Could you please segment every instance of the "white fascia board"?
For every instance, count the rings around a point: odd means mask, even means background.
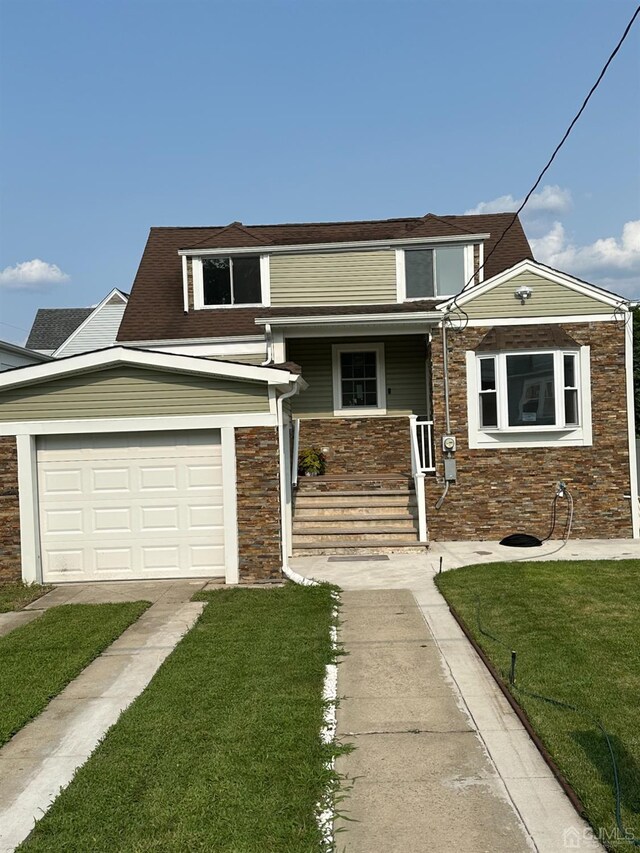
[[[296,383],[298,376],[285,369],[266,367],[225,362],[199,357],[156,352],[115,346],[102,350],[77,355],[39,365],[30,365],[0,374],[0,389],[29,384],[70,374],[123,364],[136,367],[153,368],[233,379],[264,382],[275,385],[286,383]]]
[[[254,356],[264,361],[266,350],[266,342],[263,336],[259,343],[241,344],[234,343],[226,344],[216,344],[196,343],[184,345],[167,345],[152,347],[153,351],[212,358],[226,357],[233,361],[235,356]]]
[[[181,346],[219,344],[229,344],[252,343],[264,342],[264,334],[260,333],[255,335],[208,337],[190,338],[127,341],[117,342],[117,345],[128,348],[138,348],[151,350],[160,349],[169,346],[173,346],[177,347]]]
[[[586,283],[567,274],[553,270],[532,260],[524,260],[508,269],[477,285],[471,286],[456,296],[450,298],[436,306],[437,310],[448,311],[452,305],[461,307],[498,286],[505,283],[523,273],[527,272],[549,280],[615,308],[626,311],[629,301],[623,297],[612,294],[594,285]]]
[[[620,318],[616,316],[615,311],[605,314],[563,315],[547,315],[532,317],[494,318],[470,319],[464,323],[464,328],[507,326],[517,326],[549,324],[573,324],[597,322],[618,322]]]
[[[54,358],[59,357],[62,352],[68,345],[92,320],[115,295],[126,305],[128,301],[127,297],[120,291],[114,287],[111,292],[106,296],[84,320],[53,353]]]
[[[429,322],[436,323],[442,320],[442,315],[440,311],[408,312],[359,314],[290,316],[262,318],[258,317],[255,321],[256,325],[286,326],[318,326],[372,324],[380,325],[416,322]]]
[[[269,412],[262,413],[176,416],[146,416],[119,418],[98,418],[0,422],[0,436],[51,435],[163,431],[171,430],[216,429],[228,426],[235,427],[277,426],[277,415]]]
[[[30,349],[22,346],[4,341],[0,341],[0,351],[4,351],[33,358],[35,362],[46,362],[52,360],[51,356],[47,354],[43,351]]]
[[[489,239],[490,233],[466,234],[467,233],[449,236],[433,237],[422,237],[382,240],[372,240],[294,245],[262,246],[243,247],[186,249],[177,251],[180,256],[195,257],[244,254],[261,255],[280,253],[293,254],[306,253],[329,252],[377,249],[400,246],[432,245],[454,243],[471,243]]]

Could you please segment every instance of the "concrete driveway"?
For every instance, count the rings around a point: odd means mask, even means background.
[[[598,543],[592,541],[532,549],[512,549],[489,542],[436,544],[424,555],[382,555],[385,560],[361,556],[349,562],[329,557],[293,558],[290,566],[301,575],[335,583],[343,588],[341,639],[348,654],[338,668],[338,729],[343,741],[355,743],[357,750],[339,760],[339,769],[353,784],[341,809],[350,820],[338,820],[337,848],[351,853],[428,851],[432,853],[519,853],[524,850],[557,853],[567,848],[603,852],[587,824],[579,817],[486,668],[458,626],[433,581],[443,559],[443,570],[467,564],[512,559],[551,559],[640,558],[640,543],[630,541]]]

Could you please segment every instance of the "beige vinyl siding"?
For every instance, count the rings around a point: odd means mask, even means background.
[[[261,365],[266,359],[266,352],[264,353],[241,354],[229,355],[216,355],[208,356],[208,358],[220,361],[242,363],[240,364],[257,365]]]
[[[612,310],[605,304],[562,285],[532,273],[523,273],[492,289],[463,306],[470,319],[537,317],[561,315],[577,315],[607,313]],[[532,296],[522,305],[514,295],[515,290],[523,285],[532,289]]]
[[[302,366],[302,374],[309,386],[307,390],[291,398],[293,415],[302,418],[333,416],[332,344],[345,343],[384,343],[386,387],[386,412],[388,416],[416,414],[427,415],[426,343],[422,335],[371,338],[327,339],[292,339],[287,342],[287,358]]]
[[[170,416],[175,415],[269,412],[267,386],[263,384],[127,367],[117,368],[73,375],[33,385],[10,389],[0,392],[0,421],[40,420],[103,417]]]
[[[270,260],[271,306],[295,306],[341,304],[347,305],[396,303],[397,299],[395,253],[392,249],[379,251],[280,255],[273,255]]]

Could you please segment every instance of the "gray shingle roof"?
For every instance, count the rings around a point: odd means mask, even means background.
[[[55,350],[71,335],[92,312],[94,308],[54,308],[52,309],[38,309],[26,343],[26,348],[41,350]]]

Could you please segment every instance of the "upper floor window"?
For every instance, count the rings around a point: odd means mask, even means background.
[[[466,282],[468,260],[466,256],[471,247],[461,246],[449,246],[445,247],[405,249],[404,255],[405,299],[422,299],[453,295],[461,291]]]
[[[218,305],[261,304],[261,291],[260,262],[259,256],[239,256],[234,258],[229,257],[219,258],[206,258],[202,259],[203,295],[204,305]]]
[[[232,256],[208,256],[192,259],[194,308],[208,308],[242,306],[256,306],[268,304],[269,259],[258,255],[237,255]]]

